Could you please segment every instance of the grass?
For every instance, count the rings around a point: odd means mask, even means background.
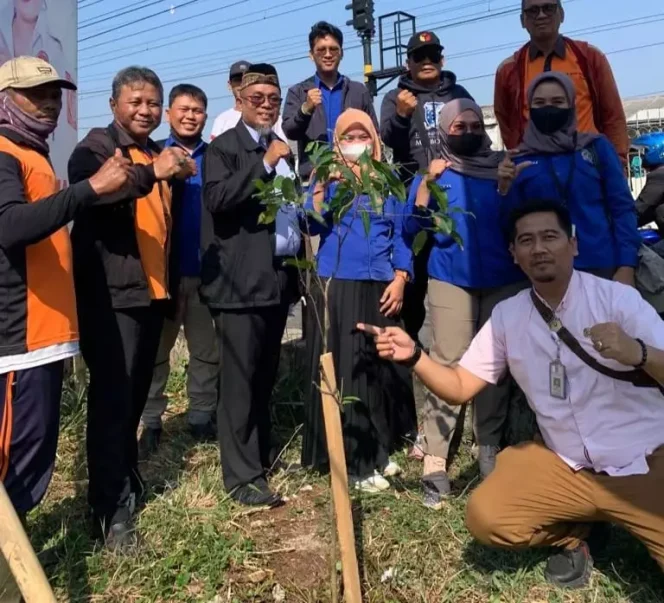
[[[62,433],[55,475],[45,503],[29,517],[29,532],[36,550],[54,549],[58,562],[46,569],[60,602],[147,603],[186,602],[220,603],[287,602],[309,603],[334,601],[331,585],[341,583],[335,556],[328,479],[301,472],[275,475],[271,484],[289,499],[287,505],[274,511],[249,511],[230,502],[221,488],[218,449],[213,445],[194,445],[185,427],[184,371],[174,371],[168,388],[172,399],[159,454],[142,469],[152,486],[150,500],[139,519],[141,542],[133,554],[124,557],[104,551],[90,539],[86,505],[85,426],[84,399],[69,389],[65,390]],[[663,603],[664,580],[640,543],[616,530],[607,557],[597,560],[590,587],[570,594],[549,587],[542,576],[546,552],[505,553],[475,545],[463,525],[467,493],[477,482],[475,461],[468,455],[460,457],[453,472],[455,495],[441,512],[428,511],[419,502],[418,481],[421,464],[401,457],[405,473],[394,482],[394,490],[383,495],[355,497],[354,504],[365,601],[373,603],[623,603]],[[300,373],[293,369],[283,374],[276,394],[278,431],[286,442],[300,419],[297,407],[289,403],[299,398]],[[294,438],[285,455],[297,461],[299,438]],[[469,442],[464,442],[461,450],[469,450]]]

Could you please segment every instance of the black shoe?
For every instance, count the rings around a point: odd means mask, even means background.
[[[162,428],[152,428],[144,426],[141,436],[138,443],[138,457],[139,461],[146,461],[150,456],[156,452],[159,446],[162,433]]]
[[[217,437],[217,433],[216,424],[211,420],[206,423],[200,424],[189,424],[189,430],[192,437],[199,442],[206,442],[215,441]]]
[[[492,473],[495,468],[497,454],[500,452],[500,447],[488,445],[486,446],[480,446],[478,460],[480,471],[480,476],[483,481],[490,473]]]
[[[235,489],[231,494],[231,498],[240,504],[247,506],[263,506],[273,508],[283,504],[283,500],[278,494],[274,493],[270,490],[266,481],[261,478],[252,483],[241,486]]]
[[[545,569],[545,576],[549,582],[560,588],[575,589],[582,588],[588,584],[591,574],[593,566],[593,561],[587,544],[583,541],[580,546],[572,550],[564,550],[550,557],[547,562]]]

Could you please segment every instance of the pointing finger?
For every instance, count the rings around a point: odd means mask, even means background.
[[[357,329],[368,334],[376,337],[384,334],[384,329],[376,326],[362,323],[358,323],[356,326]]]

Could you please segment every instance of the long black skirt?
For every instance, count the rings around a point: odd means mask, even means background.
[[[385,467],[392,452],[405,446],[418,432],[412,378],[407,368],[379,359],[372,338],[356,330],[356,323],[361,322],[382,326],[402,326],[399,320],[383,316],[380,312],[380,300],[387,286],[385,282],[340,280],[334,279],[328,288],[328,305],[330,326],[328,334],[328,350],[333,355],[337,385],[343,397],[358,399],[342,406],[342,421],[347,468],[350,475],[364,478]],[[322,325],[324,321],[323,291],[315,278],[307,314],[307,356],[309,360],[309,377],[308,398],[305,402],[305,417],[302,458],[303,465],[324,472],[329,470],[320,388],[319,359],[323,351]]]

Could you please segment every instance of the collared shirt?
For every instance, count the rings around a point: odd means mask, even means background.
[[[317,74],[314,76],[315,85],[322,91],[322,101],[325,112],[328,143],[333,145],[334,139],[334,132],[337,120],[343,111],[343,87],[344,79],[342,75],[338,73],[338,78],[336,83],[332,88],[328,88],[321,80]]]
[[[299,226],[299,212],[297,207],[288,205],[287,207],[282,205],[277,213],[275,223],[276,239],[275,256],[280,257],[292,257],[296,256],[300,248],[301,240],[301,234]],[[265,168],[268,173],[275,171],[277,175],[288,177],[295,179],[295,174],[284,159],[281,159],[275,168],[264,162]],[[253,139],[259,144],[263,144],[260,134],[250,126],[243,122]]]
[[[241,112],[233,107],[221,113],[215,120],[212,128],[210,140],[213,140],[228,130],[234,128],[239,122],[241,118]],[[286,142],[288,141],[282,127],[282,119],[279,117],[274,127],[274,133],[281,139]]]
[[[532,80],[542,72],[557,71],[567,74],[572,80],[575,85],[578,129],[583,132],[598,132],[594,119],[593,103],[589,84],[585,77],[574,52],[567,46],[563,37],[560,35],[551,53],[545,57],[542,51],[530,43],[524,83],[525,88],[524,93],[525,94]],[[524,102],[524,119],[529,120],[529,107]]]
[[[553,334],[532,303],[529,289],[495,306],[491,317],[475,338],[459,365],[486,382],[496,384],[508,367],[535,413],[546,445],[576,471],[585,468],[615,476],[641,475],[649,472],[647,457],[664,444],[664,397],[657,388],[641,388],[602,375],[587,365]],[[565,296],[555,312],[562,323],[582,345],[585,351],[609,368],[625,371],[632,368],[601,357],[583,331],[599,323],[617,323],[629,336],[642,339],[647,345],[664,351],[664,322],[634,288],[574,271]],[[551,396],[549,380],[550,364],[557,359],[558,350],[567,375],[567,397],[564,401]]]
[[[183,185],[183,194],[179,228],[181,233],[179,246],[180,266],[180,274],[185,277],[196,277],[200,276],[201,227],[202,219],[202,175],[204,155],[208,145],[202,139],[193,151],[186,150],[197,164],[197,174],[187,178]],[[181,146],[172,134],[166,141],[165,147]]]

